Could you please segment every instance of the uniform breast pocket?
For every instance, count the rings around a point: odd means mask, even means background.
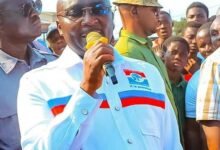
[[[146,126],[142,126],[141,129],[141,134],[142,134],[145,145],[147,148],[147,150],[162,150],[161,137],[159,129],[151,128],[150,128]]]

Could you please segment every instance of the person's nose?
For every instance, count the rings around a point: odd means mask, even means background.
[[[163,30],[166,26],[165,27],[164,23],[160,23],[162,24],[160,25]]]
[[[174,58],[177,60],[180,60],[181,55],[179,54],[180,53],[176,54]]]
[[[211,52],[213,49],[213,47],[210,43],[209,45],[205,45],[207,46],[205,47],[207,52]]]
[[[196,44],[196,38],[193,38],[192,41],[193,44]]]
[[[85,25],[93,25],[97,23],[98,21],[95,15],[94,16],[91,9],[86,9],[85,11],[84,9],[84,14],[82,20],[82,24]]]

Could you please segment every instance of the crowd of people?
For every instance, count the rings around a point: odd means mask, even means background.
[[[118,40],[113,37],[114,23],[114,14],[110,0],[57,0],[57,21],[49,26],[46,36],[47,45],[42,45],[37,39],[41,34],[41,24],[39,15],[42,9],[41,0],[0,0],[0,134],[0,150],[79,150],[83,149],[88,150],[184,150],[220,150],[220,8],[214,16],[209,16],[209,10],[206,5],[200,2],[192,2],[186,9],[186,24],[182,31],[182,35],[173,35],[173,21],[171,15],[162,9],[164,7],[156,0],[113,0],[113,4],[118,8],[122,23],[122,27]],[[159,36],[155,39],[151,39],[150,36],[155,33]],[[112,74],[115,78],[113,82]]]

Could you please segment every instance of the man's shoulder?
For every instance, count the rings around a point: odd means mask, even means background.
[[[140,68],[145,71],[145,70],[149,72],[154,73],[154,71],[159,73],[157,68],[153,65],[145,61],[141,60],[128,57],[124,57],[124,58],[126,62],[127,63],[128,63],[135,68],[136,66],[136,68]]]
[[[145,48],[143,49],[147,48],[142,46],[143,45],[138,44],[131,40],[125,37],[123,37],[119,39],[115,46],[115,48],[121,55],[132,58],[138,59],[142,58],[141,49]],[[140,59],[142,60],[144,59]]]
[[[49,62],[57,59],[58,57],[58,55],[51,53],[49,53],[44,51],[33,49],[36,51],[41,55],[43,55]]]
[[[118,50],[116,51],[120,51],[118,52],[122,54],[123,53],[127,53],[128,51],[128,38],[126,37],[119,37],[119,38],[114,47]]]
[[[147,42],[146,39],[142,40],[144,39],[140,40],[129,37],[119,37],[119,38],[116,44],[120,46],[121,47],[127,46],[128,48],[137,47],[143,47],[144,44],[143,43]]]
[[[56,76],[55,70],[56,72],[57,68],[57,60],[51,61],[53,60],[49,60],[49,62],[45,65],[42,66],[38,68],[33,69],[24,74],[25,77],[31,78],[42,77],[42,78],[50,76],[53,77],[51,76]],[[47,61],[49,57],[50,59],[50,57],[53,58],[53,55],[52,57],[50,53],[49,55],[46,55]]]

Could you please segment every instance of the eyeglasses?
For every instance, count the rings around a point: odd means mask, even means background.
[[[76,8],[70,8],[70,9],[59,12],[57,16],[65,17],[73,21],[77,22],[77,21],[81,20],[81,18],[87,13],[85,12],[89,10],[90,14],[92,14],[96,16],[101,16],[109,14],[110,11],[111,13],[111,6],[109,6],[102,4],[95,4],[94,6],[81,8],[77,7],[79,8],[74,7]]]
[[[39,15],[41,12],[42,8],[42,4],[40,0],[38,0],[35,2],[31,0],[31,2],[29,2],[22,4],[18,11],[8,10],[6,10],[0,11],[0,14],[8,13],[13,12],[17,13],[17,12],[21,14],[25,17],[28,17],[31,13],[32,12],[34,11],[38,13]]]

